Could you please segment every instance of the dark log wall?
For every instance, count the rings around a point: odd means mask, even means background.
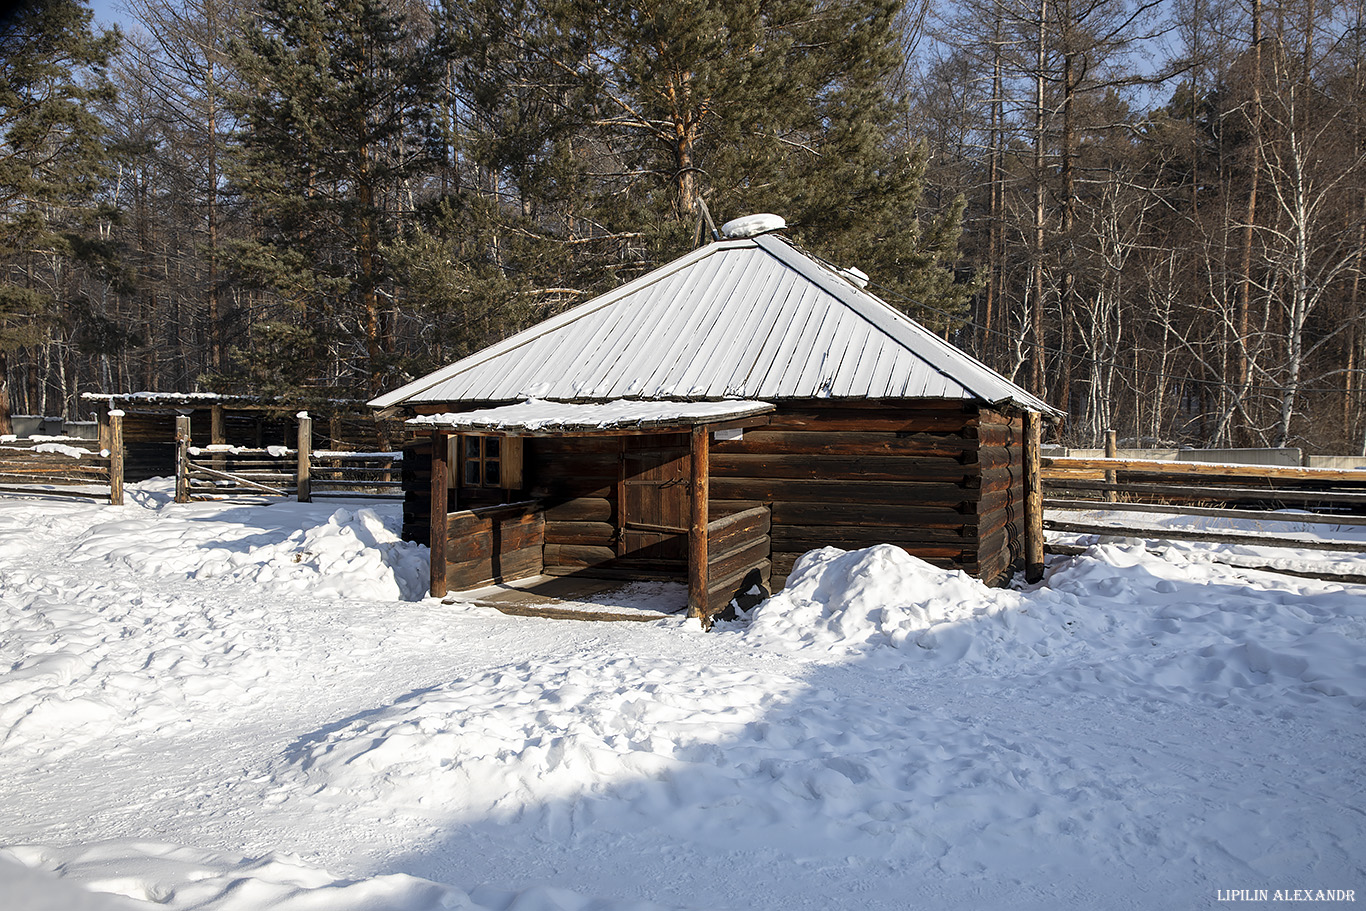
[[[607,563],[615,558],[616,494],[620,441],[617,437],[588,438],[555,437],[551,438],[527,438],[524,444],[524,476],[528,494],[543,504],[546,522],[544,559],[546,572],[552,574],[572,573],[593,565]]]
[[[981,480],[979,566],[976,576],[989,583],[998,584],[1024,565],[1025,508],[1023,419],[984,408],[978,418],[979,460],[982,470]]]
[[[758,501],[772,505],[772,585],[780,587],[800,554],[827,545],[850,549],[891,542],[938,566],[958,568],[994,582],[1005,564],[992,550],[979,551],[979,537],[1011,538],[1006,529],[1020,457],[1011,454],[1003,432],[972,403],[930,400],[910,403],[795,403],[782,406],[765,428],[747,430],[740,441],[714,441],[711,456],[711,497],[723,511],[728,500],[742,506]]]
[[[512,504],[450,513],[448,518],[447,581],[451,590],[469,590],[497,581],[509,581],[539,575],[542,570],[545,521],[536,504]]]

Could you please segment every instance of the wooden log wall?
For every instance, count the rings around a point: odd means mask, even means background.
[[[1003,563],[996,550],[1012,541],[1012,511],[1018,483],[1017,455],[1012,454],[1014,426],[967,402],[929,400],[910,403],[796,403],[779,408],[767,427],[746,431],[740,441],[713,441],[711,459],[711,496],[714,504],[757,501],[771,505],[772,585],[782,586],[796,559],[807,550],[828,545],[851,549],[891,542],[936,565],[961,569],[980,577],[999,576]],[[978,542],[985,538],[993,549],[983,552]]]
[[[467,590],[495,582],[510,581],[540,574],[542,570],[542,558],[546,522],[537,503],[522,503],[453,512],[448,515],[447,584],[450,590]]]
[[[712,520],[707,529],[708,575],[706,614],[708,618],[724,615],[733,599],[746,609],[756,603],[770,592],[771,564],[771,511],[766,505],[758,505]],[[761,590],[758,595],[748,593],[757,586]]]
[[[1025,504],[1024,421],[1019,415],[1012,416],[984,407],[979,413],[977,424],[983,495],[978,509],[983,522],[979,533],[979,565],[977,576],[988,583],[1002,583],[1025,563]]]
[[[401,475],[404,497],[401,536],[402,540],[428,545],[430,538],[432,453],[430,440],[413,444],[403,449],[402,471]]]
[[[543,503],[545,522],[545,573],[564,575],[581,571],[588,567],[609,567],[617,557],[617,488],[621,443],[619,437],[546,437],[526,439],[523,452],[524,479],[529,495]]]

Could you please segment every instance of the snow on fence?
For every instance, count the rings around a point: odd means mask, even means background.
[[[37,436],[26,439],[10,436],[0,438],[0,491],[10,493],[104,499],[117,506],[123,503],[122,413],[112,412],[110,422],[110,448],[102,448],[99,442],[83,438]]]
[[[1052,513],[1102,510],[1112,513],[1152,514],[1158,513],[1271,522],[1288,520],[1307,525],[1366,526],[1366,470],[1164,461],[1123,458],[1079,458],[1043,457],[1040,463],[1044,491],[1045,529],[1057,532],[1270,547],[1306,548],[1323,551],[1361,553],[1361,541],[1307,540],[1273,535],[1164,528],[1111,522],[1071,521],[1046,515]],[[1273,510],[1295,507],[1293,516]]]
[[[402,452],[314,451],[311,446],[312,422],[306,413],[299,413],[298,448],[279,446],[256,448],[223,445],[191,446],[189,417],[176,418],[176,502],[237,493],[296,497],[301,502],[330,497],[400,498],[402,457]]]

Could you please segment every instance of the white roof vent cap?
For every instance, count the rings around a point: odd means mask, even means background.
[[[721,236],[727,239],[740,239],[752,237],[786,228],[786,220],[780,216],[772,214],[753,214],[726,222],[721,229]]]
[[[870,280],[869,276],[861,270],[855,267],[848,267],[839,271],[840,275],[860,289],[866,288]]]

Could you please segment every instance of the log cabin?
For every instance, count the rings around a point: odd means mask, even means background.
[[[781,586],[801,553],[824,546],[852,549],[890,542],[932,563],[1000,584],[1027,561],[1030,468],[1029,429],[1060,413],[868,292],[864,274],[824,264],[775,231],[782,219],[759,216],[726,225],[722,238],[609,292],[388,393],[369,404],[429,432],[429,441],[406,452],[404,538],[431,543],[431,594],[544,575],[687,580],[689,613],[708,623],[729,607]],[[1031,569],[1041,570],[1042,555],[1030,555]]]

